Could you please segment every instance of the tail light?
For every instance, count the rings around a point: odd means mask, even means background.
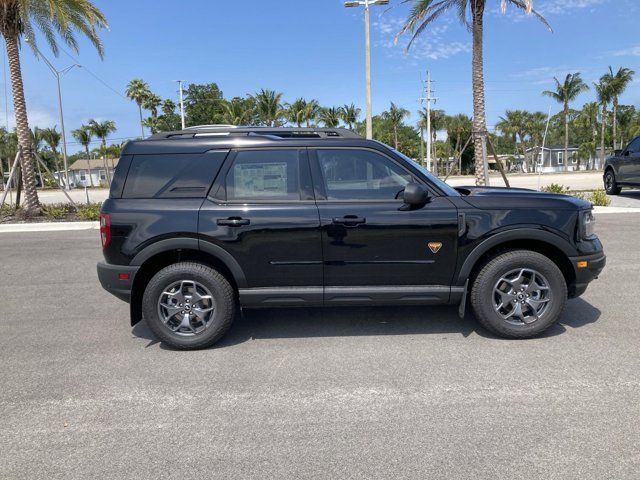
[[[99,218],[100,220],[100,232],[102,247],[104,250],[108,246],[111,240],[111,230],[110,215],[101,213]]]

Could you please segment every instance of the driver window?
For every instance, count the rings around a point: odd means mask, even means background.
[[[411,175],[390,159],[382,155],[369,150],[347,149],[324,149],[316,151],[320,169],[324,178],[325,188],[328,200],[393,200],[397,198],[407,184],[412,181]]]

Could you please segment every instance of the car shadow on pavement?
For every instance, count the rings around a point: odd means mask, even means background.
[[[371,307],[293,308],[247,309],[238,315],[229,332],[213,348],[228,347],[244,343],[251,340],[293,338],[310,338],[356,336],[409,335],[461,335],[466,338],[474,332],[485,338],[503,340],[480,326],[468,309],[464,319],[459,318],[457,308],[453,306],[434,306],[430,307]],[[570,300],[559,322],[546,332],[543,337],[555,336],[565,332],[598,321],[601,311],[581,299]],[[143,321],[132,328],[133,336],[149,340],[148,347],[159,343]],[[162,344],[161,348],[172,349]]]
[[[640,190],[636,189],[632,190],[622,190],[617,196],[638,199],[640,200]]]

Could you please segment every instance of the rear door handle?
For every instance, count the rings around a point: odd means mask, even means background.
[[[333,218],[332,223],[347,226],[354,226],[366,223],[366,218],[362,217],[359,217],[355,215],[346,215],[341,218],[337,217]]]
[[[248,219],[244,219],[240,217],[228,217],[230,218],[222,219],[217,219],[217,225],[222,226],[227,226],[236,227],[250,224],[250,220]]]

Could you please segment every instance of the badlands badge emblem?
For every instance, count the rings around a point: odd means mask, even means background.
[[[442,243],[440,242],[430,242],[429,241],[428,246],[432,253],[438,253],[442,246]]]

